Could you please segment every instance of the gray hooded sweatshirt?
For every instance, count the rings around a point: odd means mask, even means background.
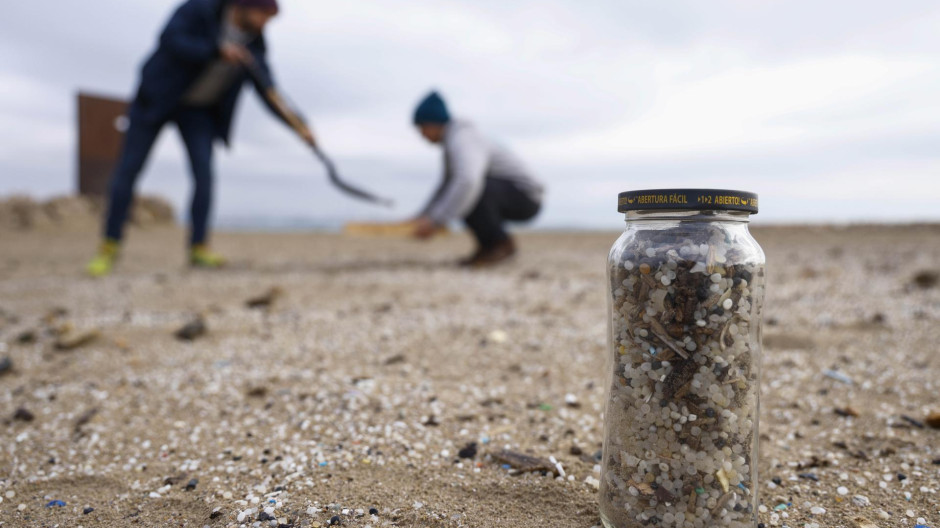
[[[542,201],[544,186],[531,173],[515,155],[505,148],[485,138],[471,122],[460,120],[453,120],[447,125],[442,143],[444,151],[444,180],[425,209],[424,214],[440,225],[452,220],[464,218],[470,214],[481,198],[487,178],[501,179],[511,182],[538,204]]]

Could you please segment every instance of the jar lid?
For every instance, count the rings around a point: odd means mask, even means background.
[[[623,192],[619,194],[618,211],[622,212],[641,210],[715,210],[744,211],[754,214],[758,214],[758,197],[756,193],[732,190],[712,189],[655,189]]]

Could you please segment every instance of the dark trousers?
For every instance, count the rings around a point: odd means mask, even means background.
[[[191,227],[190,244],[203,244],[207,238],[209,216],[212,199],[213,175],[212,162],[214,135],[214,120],[210,109],[194,108],[179,108],[170,119],[177,125],[188,153],[194,185],[190,215]],[[158,136],[165,123],[143,123],[133,119],[125,135],[121,156],[111,182],[109,204],[105,229],[106,238],[122,240],[124,227],[133,198],[135,186]]]
[[[532,219],[539,212],[541,205],[520,189],[512,181],[496,178],[487,178],[483,192],[479,201],[473,210],[464,220],[466,225],[473,233],[481,249],[491,248],[510,238],[503,225],[507,221],[524,221]]]

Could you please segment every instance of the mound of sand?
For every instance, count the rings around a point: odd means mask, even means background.
[[[96,229],[100,226],[104,208],[103,200],[85,196],[62,196],[39,202],[27,196],[13,196],[0,201],[0,231],[60,230],[64,229],[73,230]],[[138,196],[131,212],[131,223],[140,226],[170,225],[175,222],[173,207],[163,198],[152,196]]]

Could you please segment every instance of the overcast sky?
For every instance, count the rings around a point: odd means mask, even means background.
[[[422,142],[409,123],[413,104],[431,88],[440,89],[456,115],[474,120],[485,132],[514,149],[549,186],[549,194],[538,226],[619,227],[615,195],[622,190],[683,186],[737,188],[761,194],[761,221],[940,220],[940,1],[813,0],[758,1],[492,0],[281,0],[284,9],[268,30],[270,60],[282,88],[311,119],[322,144],[348,179],[398,200],[398,208],[388,213],[354,202],[330,187],[315,160],[283,126],[269,117],[249,89],[241,101],[232,150],[218,149],[216,214],[222,218],[388,218],[409,216],[419,208],[440,179],[440,151]],[[76,153],[75,94],[81,90],[127,97],[135,90],[139,67],[178,0],[38,0],[6,3],[0,22],[0,194],[25,193],[45,197],[74,189]],[[191,186],[177,131],[167,128],[141,182],[143,191],[167,195],[179,206],[187,202]]]

